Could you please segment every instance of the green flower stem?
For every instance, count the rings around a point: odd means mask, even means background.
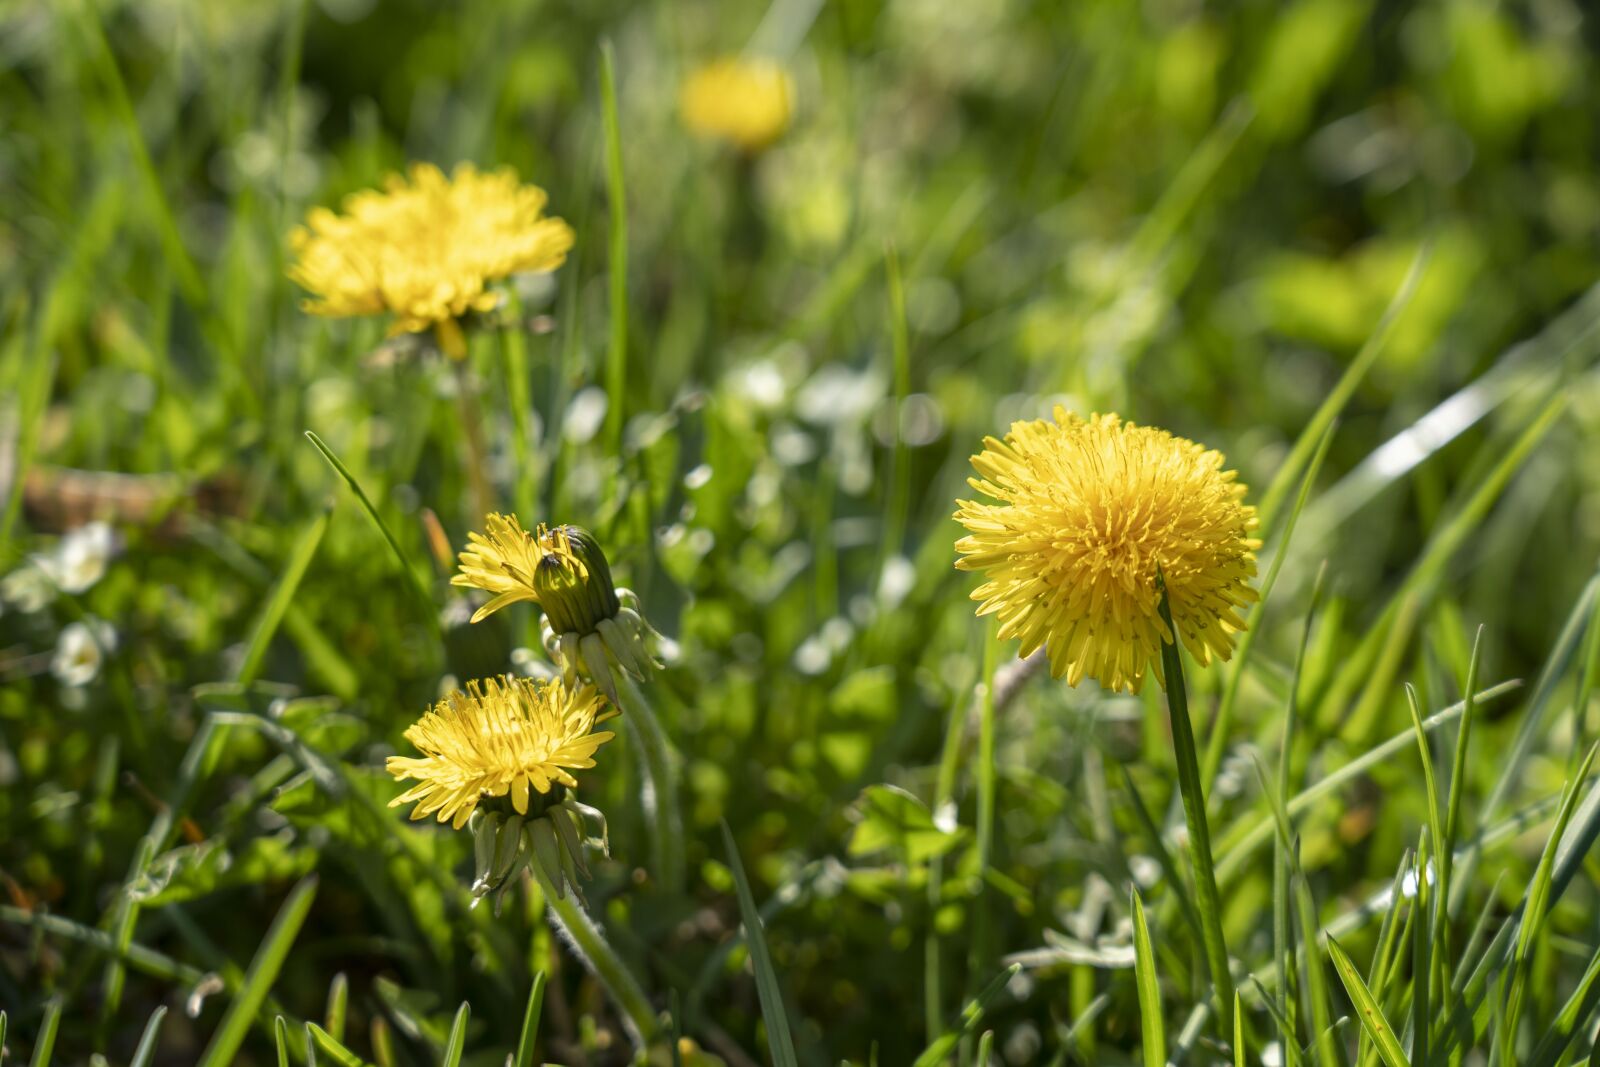
[[[644,799],[646,811],[655,826],[652,838],[653,863],[663,888],[670,892],[682,892],[685,884],[684,853],[684,835],[678,801],[676,766],[664,733],[650,705],[637,684],[625,669],[614,672],[622,681],[619,707],[630,728],[646,783]]]
[[[1196,891],[1205,951],[1217,1001],[1219,1029],[1225,1040],[1233,1033],[1234,988],[1220,918],[1221,906],[1214,870],[1204,793],[1199,770],[1195,739],[1189,712],[1181,657],[1164,582],[1158,579],[1161,617],[1174,639],[1162,644],[1162,660],[1180,790],[1188,829],[1188,847],[1195,873]]]
[[[601,929],[579,901],[575,893],[558,894],[557,889],[538,863],[528,865],[544,896],[552,917],[567,944],[588,970],[605,988],[620,1011],[625,1025],[636,1048],[643,1049],[658,1036],[660,1027],[658,1018],[641,986],[627,966],[610,946]]]

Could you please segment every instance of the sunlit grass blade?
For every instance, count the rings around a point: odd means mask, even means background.
[[[158,1006],[151,1015],[142,1034],[133,1056],[128,1067],[149,1067],[154,1057],[161,1026],[167,1011],[166,1006]],[[3,1047],[3,1027],[0,1027],[0,1047]]]
[[[1302,478],[1299,492],[1285,524],[1282,536],[1272,548],[1273,555],[1258,589],[1258,598],[1247,614],[1245,631],[1240,635],[1238,649],[1228,666],[1222,699],[1212,723],[1202,768],[1203,780],[1214,783],[1230,738],[1234,711],[1245,672],[1255,641],[1262,631],[1266,606],[1289,551],[1298,522],[1323,465],[1337,428],[1331,422],[1322,437]],[[1307,629],[1320,597],[1320,593],[1314,593],[1308,614]],[[1324,574],[1320,569],[1317,580],[1319,589]]]
[[[313,1045],[340,1067],[365,1067],[364,1061],[357,1055],[342,1044],[340,1040],[328,1031],[314,1023],[307,1022],[306,1026],[308,1049]]]
[[[1345,1060],[1343,1045],[1334,1039],[1333,1032],[1338,1023],[1333,1021],[1331,991],[1322,954],[1318,949],[1318,920],[1315,902],[1309,885],[1299,865],[1298,855],[1291,853],[1291,888],[1300,930],[1300,955],[1305,976],[1304,995],[1309,1002],[1309,1017],[1316,1035],[1313,1045],[1319,1067],[1343,1067]]]
[[[1376,1000],[1345,951],[1336,940],[1329,938],[1328,951],[1336,970],[1350,997],[1363,1030],[1373,1043],[1387,1067],[1411,1067],[1392,1028],[1383,1014]]]
[[[261,610],[245,652],[234,675],[234,680],[247,685],[256,679],[268,648],[314,557],[328,526],[332,508],[325,507],[305,526],[291,553],[277,582]]]
[[[1300,814],[1344,784],[1357,778],[1397,753],[1415,745],[1414,730],[1408,729],[1379,744],[1302,790],[1289,800],[1287,811],[1292,816]],[[1219,848],[1221,854],[1217,866],[1219,880],[1224,883],[1237,874],[1251,854],[1270,840],[1273,833],[1273,817],[1266,814],[1246,824],[1242,822],[1225,834]],[[1464,709],[1464,702],[1458,702],[1424,719],[1423,727],[1430,731],[1458,717]],[[1507,680],[1478,692],[1474,698],[1479,704],[1516,690],[1522,683],[1518,680]]]
[[[962,1039],[977,1032],[989,1007],[1021,969],[1020,965],[1012,964],[999,974],[963,1007],[959,1025],[944,1032],[914,1060],[914,1067],[937,1067],[942,1064]],[[1079,1019],[1074,1028],[1085,1026],[1106,1006],[1102,1003]]]
[[[974,1063],[983,1067],[987,1067],[991,1062],[994,1034],[992,1030],[985,1030],[980,1036]]]
[[[323,1025],[330,1036],[337,1041],[344,1041],[348,1004],[349,982],[344,972],[337,972],[330,983]]]
[[[442,1061],[443,1067],[460,1067],[467,1034],[467,1027],[470,1017],[470,1004],[464,1000],[455,1015],[446,1044],[445,1053]]]
[[[286,1020],[281,1014],[274,1017],[274,1035],[278,1067],[289,1067],[289,1050],[288,1025]]]
[[[1278,511],[1297,477],[1321,439],[1352,397],[1385,348],[1396,322],[1414,297],[1432,251],[1427,243],[1419,248],[1398,288],[1369,337],[1302,431],[1263,494],[1258,509],[1261,535],[1264,540],[1273,533]]]
[[[878,571],[880,578],[887,561],[903,549],[910,496],[909,451],[902,431],[901,420],[905,417],[906,399],[910,392],[910,363],[905,291],[897,252],[892,243],[886,247],[885,258],[886,285],[888,290],[891,340],[894,426],[889,493],[886,498],[884,532],[879,554]]]
[[[63,1001],[59,995],[47,1001],[30,1062],[30,1067],[49,1067],[53,1054],[63,1008]]]
[[[1136,888],[1130,890],[1130,908],[1133,924],[1136,988],[1139,1008],[1143,1064],[1147,1067],[1165,1067],[1167,1055],[1159,980],[1144,908]],[[988,1062],[980,1058],[980,1063]]]
[[[1591,956],[1585,971],[1560,1011],[1537,1045],[1525,1067],[1553,1067],[1563,1056],[1585,1021],[1592,1017],[1596,1006],[1600,1003],[1600,949]]]
[[[1543,928],[1551,900],[1555,858],[1600,747],[1599,741],[1588,752],[1564,792],[1551,834],[1548,838],[1528,890],[1527,907],[1522,917],[1512,958],[1512,984],[1507,1013],[1507,1026],[1513,1032],[1520,1021],[1534,942]]]
[[[797,1060],[781,989],[766,940],[759,912],[731,831],[724,821],[721,828],[730,869],[734,877],[745,933],[745,938],[756,979],[758,993],[774,1067],[797,1067]]]
[[[1247,1062],[1246,1057],[1245,1040],[1243,1018],[1243,1009],[1240,994],[1236,989],[1234,1000],[1234,1009],[1233,1053],[1234,1067],[1246,1067]]]
[[[1461,811],[1467,783],[1467,766],[1482,646],[1483,626],[1475,634],[1463,689],[1464,707],[1458,728],[1453,757],[1444,837],[1440,852],[1439,898],[1441,908],[1447,919],[1455,916],[1452,883],[1454,872],[1454,857],[1461,827]],[[1448,921],[1440,924],[1442,929],[1448,929]]]
[[[241,988],[231,1002],[210,1042],[198,1062],[199,1067],[221,1067],[232,1062],[242,1043],[247,1031],[266,998],[310,909],[316,893],[317,876],[311,875],[297,883],[280,908],[251,962]]]
[[[1434,934],[1429,883],[1432,863],[1429,847],[1429,830],[1425,827],[1421,833],[1414,869],[1416,889],[1411,910],[1411,955],[1410,992],[1412,1004],[1411,1037],[1411,1059],[1420,1067],[1430,1064],[1429,1041],[1433,1020],[1430,995],[1434,977],[1432,955]],[[1413,715],[1420,725],[1420,717],[1415,710],[1415,698],[1412,694]],[[1426,745],[1426,735],[1419,730],[1419,737]],[[1424,765],[1429,763],[1424,752]]]
[[[1394,652],[1406,644],[1421,604],[1431,597],[1451,560],[1476,530],[1513,477],[1544,438],[1564,410],[1568,397],[1558,391],[1499,457],[1493,468],[1472,490],[1466,501],[1434,529],[1417,561],[1391,597],[1377,623],[1371,627],[1331,687],[1321,709],[1320,718],[1325,724],[1332,715],[1345,716],[1341,730],[1343,737],[1360,740],[1368,736],[1388,698],[1388,692],[1398,660]],[[1360,699],[1346,717],[1347,697],[1360,690]]]
[[[513,1061],[513,1067],[531,1067],[537,1038],[547,977],[543,969],[535,972],[526,1005],[523,1023]]]

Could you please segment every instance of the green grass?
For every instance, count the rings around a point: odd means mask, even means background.
[[[0,1045],[10,1063],[577,1064],[1207,1064],[1277,1062],[1298,1067],[1560,1067],[1593,1059],[1600,1014],[1600,800],[1591,759],[1600,728],[1600,189],[1592,159],[1594,32],[1577,8],[1295,0],[1286,7],[869,0],[556,5],[408,0],[82,0],[0,9],[0,786]],[[1062,684],[975,618],[950,519],[983,438],[1059,403],[1162,426],[1223,451],[1260,510],[1260,601],[1231,663],[1169,662],[1187,708]],[[452,558],[487,507],[591,529],[668,643],[579,792],[608,822],[580,900],[525,878],[495,908],[471,908],[471,840],[388,807],[403,730],[453,683],[548,663],[529,604],[471,626]],[[414,160],[514,166],[575,229],[573,253],[548,279],[514,281],[457,366],[387,341],[382,322],[311,319],[284,273],[291,225]],[[677,81],[704,58],[750,48],[778,56],[796,79],[793,125],[756,156],[687,136],[674,112]],[[27,602],[28,567],[91,518],[109,521],[120,543],[97,580]],[[87,683],[51,666],[74,625],[104,619]]]

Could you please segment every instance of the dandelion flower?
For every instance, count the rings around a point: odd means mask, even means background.
[[[313,295],[303,305],[310,313],[334,317],[392,314],[392,334],[433,330],[442,349],[456,358],[466,355],[461,319],[470,313],[492,310],[500,298],[488,286],[513,274],[547,272],[559,268],[573,242],[573,230],[561,219],[542,216],[547,194],[537,186],[521,184],[510,167],[484,173],[467,163],[458,165],[450,178],[430,163],[412,165],[408,176],[390,175],[383,190],[366,190],[345,198],[342,213],[316,208],[289,237],[296,260],[288,276]]]
[[[997,615],[1000,639],[1020,638],[1023,657],[1044,646],[1054,675],[1074,685],[1091,676],[1110,689],[1138,692],[1150,666],[1164,686],[1160,650],[1172,634],[1160,618],[1158,578],[1165,583],[1175,628],[1198,663],[1231,657],[1234,635],[1246,627],[1238,609],[1257,599],[1248,582],[1255,574],[1255,509],[1241,502],[1246,491],[1219,453],[1159,429],[1128,424],[1115,415],[1096,415],[1087,420],[1056,407],[1053,420],[1016,421],[1003,441],[988,437],[972,462],[979,476],[968,483],[1000,504],[961,500],[955,516],[970,532],[956,543],[959,569],[981,571],[987,579],[973,594],[980,615]]]
[[[729,57],[707,63],[685,79],[680,91],[680,110],[685,127],[699,136],[727,141],[748,153],[759,152],[777,139],[789,127],[794,105],[794,81],[782,67],[769,59]]]
[[[404,734],[424,754],[421,758],[391,756],[385,767],[398,780],[414,779],[418,783],[390,802],[390,807],[416,802],[410,818],[419,819],[432,815],[460,830],[485,798],[507,797],[517,815],[530,815],[530,792],[538,795],[532,813],[537,814],[577,784],[570,770],[594,767],[594,751],[615,735],[609,731],[592,732],[595,723],[607,717],[604,702],[592,686],[571,688],[558,681],[492,678],[472,683],[439,702]]]

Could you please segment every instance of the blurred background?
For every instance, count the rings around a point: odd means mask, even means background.
[[[1287,676],[1317,566],[1328,559],[1328,589],[1305,680],[1308,752],[1326,770],[1410,724],[1398,683],[1378,690],[1345,664],[1418,685],[1434,707],[1456,698],[1475,627],[1485,623],[1483,679],[1536,676],[1600,550],[1600,240],[1600,24],[1574,1],[1189,0],[776,0],[775,4],[344,0],[14,0],[0,4],[0,889],[0,998],[25,1049],[49,996],[66,998],[58,1058],[127,1057],[151,1009],[169,1006],[160,1062],[194,1062],[292,883],[315,870],[321,885],[268,1007],[317,1018],[336,972],[349,976],[353,1048],[389,1027],[399,1062],[432,1062],[459,1001],[474,1003],[469,1049],[498,1064],[514,1040],[531,969],[554,967],[543,1034],[551,1061],[623,1063],[623,1038],[605,1002],[520,895],[498,921],[451,895],[470,863],[464,835],[384,825],[306,775],[306,749],[337,762],[357,791],[393,795],[380,767],[405,727],[452,683],[541,661],[534,614],[517,608],[470,629],[448,556],[480,522],[466,436],[479,431],[493,506],[592,528],[662,634],[667,668],[647,687],[681,756],[689,884],[656,885],[626,737],[583,785],[611,820],[612,850],[588,897],[662,1009],[680,1002],[685,1033],[732,1064],[766,1056],[717,820],[729,820],[761,900],[805,1063],[907,1063],[1010,954],[1126,936],[1123,885],[1146,869],[1117,763],[1127,765],[1159,818],[1172,788],[1161,704],[1033,681],[1001,715],[993,866],[975,854],[969,705],[983,646],[948,519],[982,437],[1061,404],[1163,426],[1222,450],[1258,499],[1315,413],[1379,331],[1299,523],[1244,683],[1213,797],[1225,824],[1259,810],[1247,746],[1276,744]],[[284,275],[291,226],[414,160],[514,167],[578,234],[558,273],[516,281],[521,313],[476,332],[463,366],[386,338],[382,322],[312,320]],[[1046,951],[1013,980],[990,1014],[1003,1062],[1124,1061],[1139,1032],[1128,974]],[[1306,819],[1303,858],[1331,915],[1387,882],[1425,812],[1413,763],[1379,767]],[[778,61],[793,80],[793,114],[772,143],[752,151],[685,129],[679,86],[705,62],[746,51]],[[612,225],[598,87],[602,40],[614,48],[626,210],[626,392],[606,395]],[[911,791],[935,857],[864,835],[863,790],[885,782]],[[1258,864],[1229,896],[1238,956],[1264,954],[1271,869]],[[304,432],[317,432],[370,497],[432,596],[422,611],[379,532]],[[1528,789],[1554,791],[1576,739],[1569,731],[1529,768]],[[1510,706],[1487,708],[1474,764],[1490,782]],[[94,934],[130,938],[167,962],[119,971]],[[1198,708],[1215,708],[1225,672],[1192,680]],[[1565,404],[1549,431],[1513,449],[1554,397]],[[265,1026],[249,1035],[240,1063],[272,1057]],[[509,376],[511,334],[526,354],[524,390]],[[1593,927],[1592,890],[1562,921]],[[1538,845],[1496,857],[1510,869],[1531,867]]]

